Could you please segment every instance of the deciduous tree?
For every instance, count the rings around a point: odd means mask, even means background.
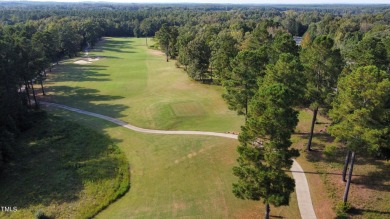
[[[206,40],[202,37],[204,36],[198,36],[188,44],[188,51],[187,49],[188,55],[188,59],[189,63],[188,67],[187,72],[191,78],[195,79],[202,80],[204,79],[207,73],[209,66],[209,64],[211,53],[210,47],[207,45]]]

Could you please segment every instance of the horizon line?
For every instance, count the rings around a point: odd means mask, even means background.
[[[34,2],[35,3],[76,3],[74,4],[83,3],[97,3],[120,4],[157,4],[161,5],[174,4],[178,5],[182,4],[207,5],[251,5],[260,6],[264,5],[269,6],[275,5],[276,6],[280,6],[287,5],[291,6],[298,5],[296,6],[308,5],[306,6],[314,5],[318,6],[319,5],[363,5],[361,6],[383,5],[390,6],[390,3],[374,2],[373,3],[357,2],[353,3],[349,2],[327,2],[309,3],[311,4],[297,2],[293,3],[253,3],[255,2],[247,3],[234,3],[228,2],[224,3],[220,2],[192,2],[188,1],[176,2],[173,0],[165,2],[156,1],[152,2],[147,2],[147,0],[141,1],[134,1],[112,0],[0,0],[0,4],[5,2],[12,3]]]

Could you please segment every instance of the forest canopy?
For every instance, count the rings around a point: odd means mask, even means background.
[[[275,206],[288,205],[290,195],[294,190],[294,181],[284,172],[292,166],[292,158],[298,156],[298,151],[291,148],[291,137],[298,123],[298,108],[308,108],[314,111],[307,150],[311,151],[311,144],[317,113],[321,113],[333,119],[329,132],[349,150],[381,157],[390,158],[389,134],[390,130],[390,82],[390,5],[234,5],[200,4],[140,4],[0,2],[0,168],[12,158],[10,153],[20,133],[34,126],[40,116],[39,102],[35,90],[41,89],[44,96],[44,82],[48,71],[62,59],[76,57],[82,51],[92,48],[104,37],[145,37],[145,45],[163,51],[167,62],[174,60],[176,67],[183,68],[191,79],[204,83],[210,83],[222,86],[224,90],[223,96],[230,109],[245,117],[245,123],[238,138],[240,142],[238,164],[232,171],[240,179],[233,186],[233,193],[240,198],[264,201],[268,216],[270,203]],[[154,37],[154,45],[147,44],[150,37]]]

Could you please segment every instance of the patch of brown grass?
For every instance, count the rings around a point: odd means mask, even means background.
[[[346,149],[334,141],[332,137],[323,131],[329,120],[321,116],[318,117],[319,124],[316,124],[315,133],[313,140],[313,147],[314,151],[308,153],[305,150],[308,138],[308,131],[310,127],[312,113],[308,110],[303,110],[300,114],[300,122],[296,130],[302,131],[293,137],[294,147],[300,150],[301,155],[297,160],[305,171],[311,192],[312,199],[316,214],[318,218],[335,218],[334,206],[342,200],[346,183],[341,180],[341,176],[344,160],[346,153]],[[383,219],[390,218],[390,162],[381,160],[375,159],[366,154],[357,154],[348,200],[353,207],[350,213],[350,218],[379,218]],[[334,150],[330,153],[326,153],[326,147],[334,144]]]
[[[165,52],[164,54],[162,51],[150,49],[148,50],[150,54],[158,56],[165,56]]]

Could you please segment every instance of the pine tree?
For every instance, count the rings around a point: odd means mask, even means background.
[[[294,99],[293,92],[286,86],[280,83],[274,83],[262,86],[251,101],[251,113],[239,136],[240,144],[238,148],[239,157],[237,166],[233,168],[233,174],[239,178],[238,182],[233,184],[233,192],[237,198],[256,200],[262,200],[265,205],[265,218],[269,218],[270,204],[275,206],[288,205],[289,201],[290,195],[294,190],[295,185],[293,180],[284,172],[292,166],[292,157],[297,156],[299,152],[289,148],[291,144],[290,137],[298,121],[297,117],[298,112],[293,109]]]
[[[301,53],[301,61],[304,67],[308,84],[307,95],[306,93],[307,98],[310,102],[310,106],[313,110],[313,116],[308,144],[307,145],[307,150],[310,151],[314,130],[317,115],[320,107],[325,107],[330,106],[332,94],[334,94],[337,80],[342,68],[343,64],[339,50],[333,48],[334,43],[332,39],[326,36],[320,36],[315,38],[314,42],[306,46]]]
[[[340,78],[338,85],[338,94],[333,104],[333,109],[328,113],[334,122],[329,129],[330,134],[336,138],[336,140],[344,142],[349,151],[352,151],[351,156],[354,157],[355,152],[358,152],[378,155],[383,148],[389,148],[390,138],[390,76],[384,71],[379,70],[376,66],[368,66],[366,67],[361,67],[344,77]],[[345,165],[343,173],[343,180],[345,180],[346,170]],[[344,201],[347,201],[348,192],[345,193]],[[346,165],[349,163],[348,155],[347,154]],[[349,178],[347,185],[349,188],[350,180]],[[349,177],[353,174],[350,172]],[[351,162],[353,165],[353,158]]]

